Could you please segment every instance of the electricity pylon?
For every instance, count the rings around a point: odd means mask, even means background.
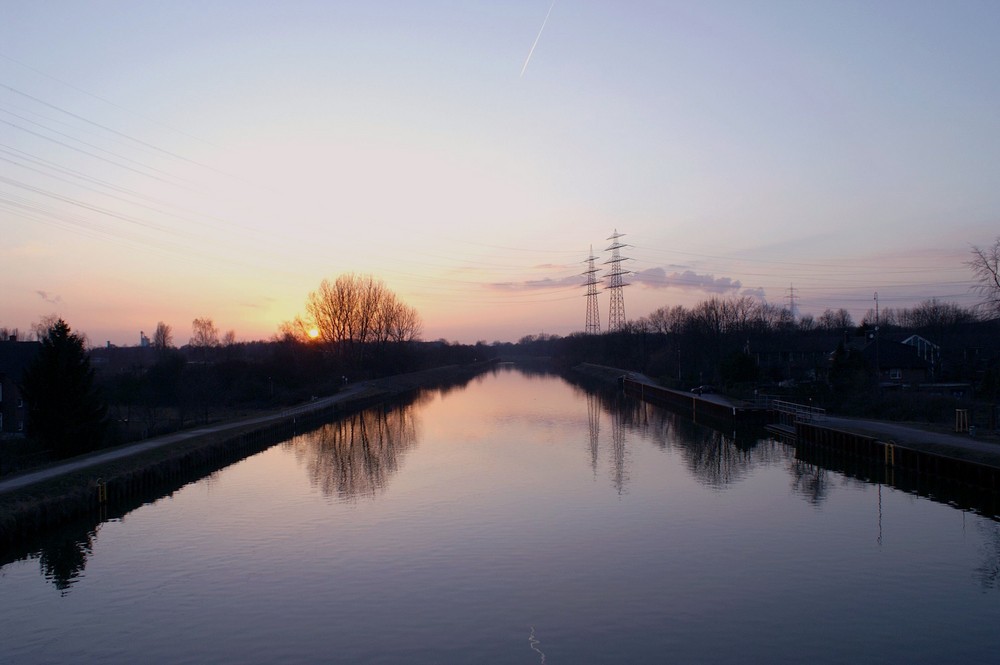
[[[620,250],[627,246],[617,240],[625,235],[618,233],[616,229],[613,235],[607,239],[613,242],[605,251],[612,251],[612,257],[604,263],[610,266],[605,276],[608,281],[607,289],[610,293],[610,307],[608,331],[612,332],[624,329],[626,322],[623,292],[622,288],[628,285],[622,278],[631,271],[621,269],[621,264],[626,258],[621,256]]]
[[[587,288],[587,307],[585,332],[588,334],[600,334],[600,323],[597,286],[600,283],[597,277],[598,270],[594,263],[597,258],[593,254],[592,245],[590,251],[590,256],[586,260],[588,264],[588,269],[582,274],[586,279],[585,285]]]

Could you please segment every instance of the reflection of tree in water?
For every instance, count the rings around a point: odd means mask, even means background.
[[[587,400],[589,428],[589,449],[592,467],[596,471],[601,412],[607,412],[612,424],[611,447],[612,481],[619,493],[623,492],[628,482],[627,438],[629,432],[637,432],[662,450],[673,449],[679,452],[692,474],[704,484],[716,487],[724,487],[745,477],[756,467],[787,463],[794,456],[788,447],[774,440],[755,436],[742,440],[731,433],[724,433],[694,422],[672,411],[623,394],[619,390],[584,384],[574,386]]]
[[[93,550],[93,543],[96,533],[96,529],[77,536],[67,534],[61,538],[53,540],[42,547],[38,554],[42,575],[56,587],[65,596],[75,581],[81,577],[87,561]]]
[[[839,486],[849,486],[859,488],[864,488],[873,484],[863,480],[852,478],[810,462],[794,459],[789,466],[789,472],[791,476],[791,486],[793,491],[813,505],[818,505],[828,498],[830,492],[836,485],[835,480],[839,480]]]
[[[742,442],[732,433],[725,433],[694,422],[676,413],[636,399],[628,398],[620,401],[621,418],[628,426],[640,432],[662,449],[672,448],[678,451],[692,474],[703,484],[715,487],[724,487],[745,478],[756,466],[768,466],[786,461],[790,456],[787,447],[773,440],[754,437]]]
[[[29,561],[38,558],[40,571],[43,578],[52,583],[63,596],[67,595],[71,589],[82,577],[89,558],[92,554],[96,537],[101,525],[101,520],[107,520],[107,514],[96,512],[92,515],[66,524],[45,532],[26,534],[23,539],[0,551],[0,569],[14,561]]]
[[[419,439],[413,404],[375,407],[328,424],[312,432],[295,437],[285,445],[292,448],[298,460],[306,466],[312,483],[320,489],[324,495],[352,499],[362,496],[374,496],[378,490],[384,489],[390,476],[398,469],[403,455]]]
[[[816,465],[799,460],[795,460],[790,466],[791,482],[793,491],[813,505],[819,505],[827,498],[831,483],[831,476],[829,471]]]
[[[679,427],[674,430],[683,433],[678,443],[684,459],[692,473],[704,484],[715,487],[723,487],[746,477],[755,465],[754,449],[742,449],[737,447],[733,439],[717,431],[704,428],[695,431],[685,427]]]
[[[0,568],[13,561],[38,559],[41,575],[50,582],[64,595],[68,594],[72,586],[83,576],[83,572],[93,551],[94,543],[101,524],[95,512],[95,517],[78,520],[41,534],[32,534],[0,553]]]

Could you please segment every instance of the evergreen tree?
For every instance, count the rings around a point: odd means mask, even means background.
[[[42,446],[53,450],[62,456],[70,456],[98,448],[103,441],[107,426],[106,414],[107,410],[94,385],[94,373],[85,350],[82,336],[75,334],[63,320],[59,319],[49,329],[41,340],[41,347],[34,361],[24,373],[21,389],[27,405],[27,419],[28,435]]]

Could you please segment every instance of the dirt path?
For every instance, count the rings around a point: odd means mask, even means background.
[[[0,481],[0,494],[14,492],[34,484],[54,479],[63,475],[201,436],[216,434],[245,427],[249,425],[261,425],[277,422],[327,408],[336,403],[373,395],[378,391],[370,386],[368,382],[359,382],[334,395],[317,399],[295,407],[248,418],[230,421],[190,430],[185,430],[108,450],[96,452],[39,469],[11,476]]]

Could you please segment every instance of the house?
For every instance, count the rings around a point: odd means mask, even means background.
[[[882,339],[867,344],[862,350],[862,354],[869,367],[877,371],[879,384],[883,386],[919,384],[933,379],[931,363],[921,357],[919,350],[916,345]]]
[[[0,436],[24,435],[27,410],[21,395],[19,386],[23,373],[34,359],[41,347],[40,342],[20,342],[12,338],[0,342]]]
[[[903,344],[914,347],[917,351],[917,355],[928,364],[928,368],[931,380],[937,378],[940,370],[941,356],[941,350],[940,346],[917,334],[912,334],[899,341]]]

